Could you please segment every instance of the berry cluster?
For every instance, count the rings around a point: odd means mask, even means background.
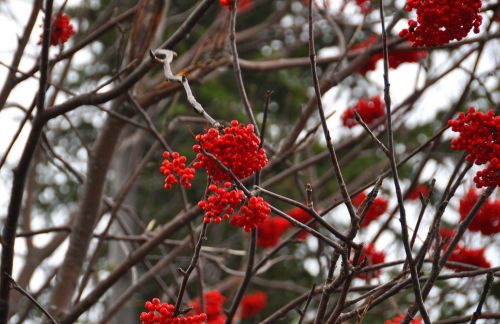
[[[387,211],[388,205],[388,200],[382,197],[377,196],[368,210],[363,220],[359,226],[363,228],[368,226],[372,222],[377,219]],[[367,197],[366,193],[362,192],[355,197],[352,201],[355,207],[360,207]]]
[[[232,5],[237,1],[235,0],[219,0],[220,5],[225,7],[228,9],[230,9]],[[251,0],[240,0],[238,10],[243,10],[247,8],[251,3]]]
[[[258,228],[257,235],[257,240],[256,245],[262,248],[268,248],[276,246],[278,244],[280,236],[289,228],[291,224],[286,220],[280,217],[269,217],[256,227]]]
[[[55,13],[52,17],[52,25],[49,44],[53,46],[62,45],[69,40],[69,38],[75,34],[75,32],[71,23],[69,16],[61,13]],[[40,44],[42,43],[43,35],[41,35],[39,43]]]
[[[152,301],[147,301],[145,304],[145,308],[149,311],[140,313],[140,320],[142,324],[168,324],[172,323],[199,324],[205,323],[206,318],[207,320],[207,315],[204,313],[198,315],[188,316],[172,316],[175,309],[174,305],[165,303],[161,303],[160,299],[156,298],[153,298]]]
[[[223,304],[225,300],[225,298],[220,292],[216,290],[204,292],[204,303],[206,315],[207,324],[223,324],[226,319],[223,308]],[[197,314],[201,314],[201,307],[199,298],[190,303],[196,313]]]
[[[364,246],[360,256],[356,265],[360,265],[366,262],[366,266],[376,265],[377,264],[381,264],[385,262],[385,256],[384,252],[378,251],[374,248],[376,247],[372,244],[367,244],[369,245]],[[361,272],[356,276],[369,282],[373,278],[378,277],[382,273],[382,269],[378,269],[365,272]]]
[[[268,162],[265,151],[261,148],[259,148],[260,140],[255,134],[253,125],[250,124],[245,126],[233,120],[230,127],[226,127],[221,134],[216,128],[210,128],[206,134],[196,136],[196,140],[199,144],[192,147],[197,154],[198,161],[194,163],[194,168],[205,168],[209,176],[216,182],[221,182],[231,180],[230,175],[218,166],[216,162],[208,156],[203,153],[202,149],[211,154],[225,166],[229,168],[239,180],[247,177],[262,169]]]
[[[500,158],[495,157],[490,160],[485,169],[478,171],[474,177],[474,181],[478,187],[500,187]]]
[[[233,214],[235,210],[241,203],[245,196],[242,190],[231,189],[232,184],[229,182],[225,182],[223,187],[219,187],[212,183],[208,188],[209,195],[207,199],[199,202],[198,206],[205,211],[204,223],[209,223],[213,220],[217,224],[221,222],[222,219],[228,219]]]
[[[388,63],[389,67],[394,69],[398,68],[401,64],[406,63],[417,63],[423,58],[427,57],[427,52],[424,50],[413,50],[409,51],[399,50],[390,50],[388,54]],[[356,72],[360,74],[365,76],[368,71],[374,71],[379,60],[383,59],[383,52],[380,52],[373,55],[370,59],[365,65],[360,67]],[[363,49],[367,48],[372,45],[377,41],[377,35],[373,35],[364,41],[357,44],[352,47],[353,50],[359,49]]]
[[[241,319],[245,319],[253,317],[263,310],[267,304],[267,294],[262,291],[258,291],[254,293],[245,295],[242,299],[240,307],[241,307],[240,311],[240,315]]]
[[[471,231],[476,232],[480,232],[485,235],[492,235],[500,232],[500,200],[493,201],[488,198],[474,217],[468,228]],[[465,219],[479,198],[479,196],[473,188],[469,189],[464,198],[460,200],[459,212],[461,220]]]
[[[429,194],[429,188],[427,185],[423,184],[419,184],[412,189],[407,196],[407,199],[412,200],[418,200],[420,193],[426,199]]]
[[[360,10],[364,15],[364,13],[368,13],[371,10],[370,5],[371,0],[355,0],[356,4],[360,9]]]
[[[351,128],[357,125],[357,122],[355,118],[355,112],[357,112],[361,118],[366,124],[370,125],[379,118],[385,115],[385,105],[379,96],[368,99],[361,99],[353,106],[347,109],[341,116],[343,124],[346,127]]]
[[[460,113],[457,120],[449,120],[448,123],[452,130],[461,134],[451,142],[451,148],[455,150],[465,150],[468,154],[466,158],[468,161],[480,165],[487,164],[486,168],[476,174],[474,180],[478,188],[485,187],[495,187],[500,186],[500,116],[495,116],[495,114],[491,109],[486,113],[476,112],[474,108],[470,107],[468,114]]]
[[[191,182],[194,178],[195,169],[186,167],[186,157],[181,155],[177,152],[170,153],[166,151],[162,154],[164,159],[160,168],[160,172],[166,176],[164,186],[167,190],[172,188],[172,186],[178,183],[178,178],[180,178],[180,181],[183,186],[188,189],[191,187]]]
[[[239,214],[232,216],[231,224],[235,226],[242,227],[245,231],[249,231],[263,222],[269,217],[271,210],[268,203],[261,197],[252,196],[248,200],[247,205],[243,205],[240,209]]]
[[[231,189],[232,185],[231,182],[225,182],[223,187],[219,187],[212,183],[208,188],[208,198],[199,202],[198,206],[205,211],[204,223],[209,223],[213,220],[218,225],[223,219],[228,220],[245,199],[243,191],[235,189]],[[238,213],[233,216],[230,224],[244,228],[245,231],[249,231],[263,222],[269,217],[271,211],[268,203],[261,197],[252,196],[241,206]]]
[[[386,320],[384,324],[400,324],[403,320],[405,318],[405,314],[401,313],[402,314],[399,314],[391,320]],[[422,322],[422,318],[415,318],[410,321],[411,324],[421,324]]]
[[[449,257],[448,261],[452,261],[466,264],[476,266],[482,268],[488,268],[491,266],[484,254],[485,250],[484,248],[478,249],[468,249],[461,246],[457,245]],[[459,267],[455,267],[447,264],[447,267],[454,270],[457,272],[467,271]]]
[[[453,40],[460,40],[467,36],[467,35],[472,28],[475,33],[479,33],[479,27],[482,22],[482,17],[480,14],[481,0],[458,1],[452,0],[408,0],[405,9],[408,11],[416,10],[417,16],[417,20],[409,20],[408,24],[410,28],[404,29],[399,33],[400,37],[405,37],[412,42],[414,47],[423,46],[431,47],[446,44]]]
[[[457,244],[450,255],[448,260],[450,261],[462,263],[472,265],[483,268],[489,268],[490,264],[486,258],[484,253],[485,249],[484,248],[478,249],[468,249],[458,244]],[[447,228],[441,228],[440,233],[441,239],[443,243],[443,251],[447,250],[450,244],[456,233],[453,229]],[[447,265],[446,267],[454,270],[457,272],[465,271],[463,268]]]
[[[301,208],[297,207],[294,207],[293,209],[286,211],[286,215],[287,214],[294,219],[301,223],[306,224],[312,219],[312,216],[306,211]],[[304,230],[301,230],[296,236],[296,238],[300,240],[304,240],[307,236],[308,232]]]

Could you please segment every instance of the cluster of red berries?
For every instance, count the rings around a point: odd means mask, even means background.
[[[245,295],[242,299],[240,306],[240,315],[241,319],[245,319],[252,318],[264,309],[267,305],[267,294],[262,291],[258,291],[254,293]]]
[[[495,157],[490,160],[485,169],[479,170],[474,177],[474,181],[478,187],[500,187],[500,157]]]
[[[210,128],[206,134],[196,136],[196,140],[200,145],[193,145],[193,150],[198,153],[197,156],[198,161],[194,163],[194,168],[205,168],[209,176],[216,182],[221,182],[231,180],[230,175],[218,166],[216,162],[211,158],[203,153],[203,150],[211,154],[225,166],[229,168],[239,180],[247,177],[262,169],[268,162],[264,149],[260,148],[260,139],[254,134],[254,128],[252,124],[245,126],[233,120],[230,127],[226,127],[221,134],[216,128]]]
[[[401,64],[406,63],[417,63],[423,58],[427,57],[427,52],[424,50],[413,50],[409,51],[397,50],[390,50],[388,54],[388,63],[389,67],[394,69],[398,68]],[[383,59],[383,52],[380,52],[373,55],[367,63],[359,68],[358,67],[357,73],[364,75],[369,71],[374,71],[379,60]],[[357,44],[352,47],[353,50],[360,49],[364,49],[374,44],[377,40],[377,35],[373,35],[364,41]]]
[[[303,209],[298,207],[294,207],[293,209],[286,211],[286,215],[287,214],[294,219],[301,223],[306,224],[312,219],[312,217],[309,212],[308,212]],[[296,235],[297,240],[303,240],[307,237],[308,233],[307,231],[303,230]]]
[[[386,319],[385,324],[400,324],[403,320],[405,318],[405,314],[401,313],[402,314],[399,314],[391,320],[387,320]],[[422,318],[415,318],[410,321],[411,324],[422,324]]]
[[[145,302],[145,308],[149,311],[140,313],[140,320],[142,324],[172,324],[176,323],[195,324],[200,324],[204,323],[208,316],[204,313],[198,315],[188,316],[172,316],[175,309],[174,305],[165,303],[161,303],[160,299],[156,298],[151,299],[153,300]]]
[[[418,200],[421,193],[424,198],[426,198],[429,194],[429,187],[425,184],[419,184],[412,189],[407,196],[407,199],[412,200]]]
[[[204,292],[204,302],[207,324],[224,324],[226,319],[226,315],[224,314],[223,305],[225,298],[220,292],[216,290]],[[201,314],[201,307],[199,298],[190,303],[196,313],[197,314]]]
[[[480,232],[485,235],[491,235],[500,233],[500,200],[495,200],[487,199],[474,217],[468,228],[468,230],[475,232]],[[461,220],[464,220],[473,207],[479,199],[479,196],[473,188],[469,189],[464,198],[460,200],[459,212]]]
[[[209,185],[208,189],[209,195],[207,199],[199,202],[198,206],[205,211],[204,223],[209,223],[213,220],[217,224],[221,222],[222,219],[228,219],[235,211],[235,210],[241,203],[245,197],[243,191],[235,189],[231,189],[231,182],[225,182],[223,187],[219,187],[214,184]]]
[[[479,267],[484,268],[489,268],[490,264],[486,258],[484,253],[485,249],[484,248],[478,249],[468,249],[462,246],[457,244],[450,256],[448,260],[450,261],[462,263]],[[443,241],[443,250],[447,250],[452,240],[456,233],[453,229],[446,228],[442,228],[440,231],[441,240]],[[447,265],[445,266],[458,272],[465,271],[463,268]]]
[[[378,96],[368,99],[360,99],[354,106],[350,107],[342,114],[341,118],[344,126],[350,128],[351,128],[357,125],[357,122],[355,118],[355,112],[357,112],[361,118],[365,123],[369,125],[381,117],[385,115],[385,105],[380,96]]]
[[[371,205],[366,214],[360,225],[361,228],[367,227],[370,223],[377,219],[387,211],[388,205],[388,200],[383,197],[377,196],[373,201],[372,205]],[[364,191],[355,197],[352,201],[355,207],[360,207],[367,197],[367,195]]]
[[[356,4],[360,9],[363,14],[366,13],[367,13],[371,10],[370,5],[371,0],[355,0]]]
[[[231,189],[232,183],[228,181],[224,183],[224,187],[219,187],[212,183],[208,188],[209,195],[207,199],[199,202],[198,206],[205,211],[204,223],[210,223],[212,220],[218,224],[224,219],[226,220],[230,218],[245,199],[243,191],[235,189]],[[233,216],[230,224],[244,228],[245,231],[248,231],[264,222],[269,216],[271,211],[268,203],[261,197],[251,196],[240,208],[238,213]]]
[[[448,260],[450,261],[462,263],[475,266],[482,268],[488,268],[491,266],[484,254],[485,250],[484,248],[478,249],[468,249],[461,246],[457,245],[451,254]],[[449,265],[447,267],[454,270],[457,272],[467,271],[459,267],[456,267]]]
[[[399,35],[406,38],[413,43],[413,47],[424,46],[432,47],[446,44],[453,40],[460,40],[467,36],[467,35],[472,28],[475,33],[479,33],[479,27],[482,22],[482,17],[480,14],[481,0],[458,1],[452,0],[408,0],[405,8],[408,12],[416,8],[417,20],[409,20],[408,24],[409,28],[402,30]]]
[[[451,148],[455,150],[465,150],[468,154],[466,158],[468,161],[478,165],[486,165],[486,168],[476,174],[474,181],[478,188],[485,187],[500,187],[500,116],[496,116],[492,109],[485,113],[476,111],[474,107],[470,107],[468,114],[460,113],[456,120],[449,120],[448,123],[452,130],[461,134],[451,142]]]
[[[236,3],[236,0],[219,0],[220,5],[225,7],[228,9],[230,9],[233,4]],[[240,0],[238,10],[243,10],[247,8],[251,3],[251,0]]]
[[[256,227],[263,222],[269,217],[271,210],[269,204],[261,197],[252,196],[248,200],[246,205],[241,206],[238,214],[234,215],[230,223],[235,226],[241,227],[247,232]]]
[[[258,247],[264,248],[268,248],[276,246],[278,244],[280,237],[291,225],[288,221],[283,218],[279,217],[269,217],[256,227],[258,228],[257,235],[257,239],[256,243]]]
[[[166,176],[164,186],[165,189],[171,189],[173,185],[177,184],[179,182],[178,178],[180,178],[180,181],[183,186],[188,189],[191,187],[191,182],[194,178],[195,169],[193,168],[186,167],[186,157],[181,155],[177,152],[170,153],[166,151],[162,154],[164,159],[160,168],[160,172]]]
[[[364,246],[360,256],[356,265],[360,265],[365,263],[365,266],[370,266],[385,263],[385,256],[384,252],[376,250],[374,244],[369,244]],[[381,268],[380,269],[373,270],[366,272],[361,272],[356,276],[369,282],[373,278],[379,277],[382,272]]]
[[[73,27],[70,21],[70,17],[62,13],[55,13],[52,17],[52,26],[50,36],[49,44],[53,46],[62,45],[69,40],[69,38],[75,34]],[[42,43],[43,35],[41,35],[39,43],[40,44]]]

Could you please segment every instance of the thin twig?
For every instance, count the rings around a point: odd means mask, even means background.
[[[47,0],[45,8],[44,27],[43,34],[42,49],[40,57],[40,64],[41,68],[39,85],[37,103],[37,114],[34,119],[32,127],[29,136],[18,165],[13,171],[14,175],[8,208],[2,235],[2,253],[0,271],[1,275],[0,288],[0,308],[3,310],[0,313],[0,324],[7,324],[9,313],[9,303],[10,281],[8,278],[12,273],[14,252],[14,246],[19,215],[21,208],[26,180],[29,169],[45,123],[43,116],[45,112],[45,100],[49,68],[48,62],[49,54],[49,45],[51,29],[53,0]]]
[[[57,322],[51,314],[29,293],[17,284],[15,280],[8,274],[5,274],[8,279],[9,279],[13,289],[18,291],[19,292],[24,296],[27,298],[38,308],[49,318],[52,323],[57,324]]]
[[[164,70],[164,76],[167,81],[172,81],[181,83],[183,86],[189,103],[191,104],[195,111],[197,113],[206,119],[212,126],[220,129],[221,125],[207,113],[201,105],[196,99],[193,95],[186,76],[180,76],[174,75],[171,69],[170,64],[173,60],[173,59],[177,54],[171,50],[163,49],[158,49],[155,51],[150,50],[150,56],[157,61],[163,64]]]
[[[316,283],[313,283],[305,304],[302,310],[300,310],[300,317],[298,323],[298,324],[302,324],[305,314],[314,294],[315,289],[316,287]]]
[[[206,232],[208,227],[208,223],[204,223],[197,243],[194,252],[193,256],[189,265],[187,269],[185,270],[178,268],[178,271],[182,273],[183,279],[179,291],[175,305],[175,309],[173,313],[173,317],[177,316],[181,312],[180,308],[187,284],[189,278],[192,272],[195,268],[198,261],[202,245],[202,241],[206,239]]]
[[[431,183],[427,197],[423,197],[422,193],[419,193],[419,198],[422,206],[418,217],[410,243],[410,247],[412,248],[416,239],[420,225],[422,219],[426,209],[430,202],[430,199],[434,190],[436,180],[434,178]]]
[[[253,275],[253,267],[255,259],[256,244],[257,236],[257,228],[252,228],[251,233],[251,239],[249,248],[247,264],[246,268],[245,275],[232,302],[231,306],[227,313],[227,317],[225,323],[226,324],[231,324],[234,316],[242,299],[248,285]]]
[[[319,82],[317,74],[316,59],[316,55],[314,41],[314,27],[312,19],[312,5],[313,1],[308,1],[308,8],[309,30],[309,55],[310,59],[312,76],[316,97],[316,102],[321,121],[322,126],[330,159],[334,169],[336,178],[343,198],[349,213],[351,221],[351,227],[355,228],[359,225],[358,222],[359,218],[353,205],[341,172],[335,150],[332,143],[332,139],[329,132],[322,103],[322,96]]]
[[[370,136],[371,138],[383,152],[387,156],[389,157],[389,152],[387,148],[376,136],[370,129],[366,123],[363,120],[359,114],[356,111],[354,112],[356,121],[361,125]]]
[[[493,281],[493,272],[489,272],[488,271],[487,276],[482,292],[480,299],[475,312],[473,314],[470,324],[475,324],[481,315],[482,311],[483,304],[485,303],[486,299],[488,293],[491,288]]]
[[[255,118],[253,114],[252,108],[246,92],[240,68],[238,55],[236,43],[235,30],[237,11],[236,6],[238,5],[236,1],[232,1],[230,11],[230,25],[229,36],[233,62],[233,68],[235,75],[239,92],[245,108],[245,111],[252,124],[254,125],[254,130],[257,136],[259,136],[259,132]]]
[[[403,244],[407,258],[414,290],[415,299],[423,319],[426,324],[430,324],[431,322],[425,307],[419,280],[409,241],[409,237],[407,225],[406,214],[403,197],[400,186],[397,166],[395,158],[394,147],[394,140],[392,127],[391,104],[389,74],[387,38],[387,33],[385,27],[385,21],[383,4],[383,0],[379,0],[379,8],[382,31],[383,52],[384,74],[384,99],[386,107],[387,117],[387,132],[388,142],[389,158],[399,209],[402,237]]]

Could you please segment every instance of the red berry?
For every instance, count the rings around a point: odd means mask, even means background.
[[[374,248],[376,247],[372,244],[367,244],[369,245],[364,246],[359,259],[356,265],[361,265],[366,259],[366,266],[376,265],[377,264],[381,264],[385,262],[385,256],[384,252],[378,251]],[[360,273],[356,276],[369,282],[372,278],[378,277],[382,273],[382,269],[372,270],[372,271]]]
[[[52,17],[52,25],[49,44],[53,46],[61,45],[68,41],[70,37],[75,34],[75,32],[68,16],[64,14],[60,13],[55,13]],[[42,42],[43,36],[41,34],[39,44],[43,43]]]
[[[201,152],[201,146],[207,152],[212,154],[219,161],[231,170],[238,179],[242,179],[252,175],[263,168],[268,162],[265,151],[261,148],[259,150],[260,140],[254,133],[253,125],[244,126],[236,121],[232,121],[230,127],[226,127],[221,134],[216,128],[211,128],[204,134],[196,136],[196,140],[200,145],[193,148],[197,155],[198,162],[194,164],[194,168],[205,168],[209,176],[216,182],[223,182],[231,180],[231,176],[221,169],[214,160]]]
[[[360,99],[357,104],[347,109],[341,116],[344,126],[351,128],[358,124],[355,118],[355,112],[357,112],[365,123],[369,125],[381,117],[385,115],[385,105],[379,95],[370,99]]]
[[[360,225],[363,228],[368,226],[372,222],[377,219],[386,212],[388,207],[388,203],[387,199],[383,198],[384,197],[377,196],[370,207]],[[359,207],[365,201],[367,197],[366,193],[362,192],[355,197],[352,201],[355,207]]]
[[[253,317],[263,310],[267,304],[267,295],[264,291],[259,291],[252,294],[248,294],[243,297],[241,301],[241,308],[240,313],[241,319],[245,319]]]
[[[412,43],[414,47],[423,46],[432,47],[446,44],[453,40],[461,40],[473,29],[475,33],[479,33],[479,27],[482,22],[482,17],[480,14],[481,0],[460,1],[450,0],[408,0],[405,9],[409,11],[416,9],[417,21],[411,20],[408,23],[410,28],[401,31],[400,36],[405,37]]]
[[[480,112],[476,112],[474,108],[470,107],[468,114],[460,113],[456,120],[449,120],[448,123],[452,130],[461,134],[451,141],[451,148],[455,150],[465,150],[468,154],[466,159],[471,162],[477,165],[481,165],[486,164],[486,168],[476,173],[474,180],[478,188],[485,187],[500,187],[500,116],[496,116],[492,109],[486,113]]]
[[[160,172],[166,176],[164,186],[166,190],[171,189],[173,185],[179,183],[179,178],[181,184],[188,189],[191,187],[191,182],[194,178],[195,169],[186,166],[186,160],[187,160],[185,156],[181,156],[178,152],[174,152],[171,154],[168,152],[164,152],[163,157],[164,159],[160,168]]]

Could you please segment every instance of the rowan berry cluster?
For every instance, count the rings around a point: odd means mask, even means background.
[[[385,324],[400,324],[403,320],[405,318],[405,314],[401,313],[402,314],[399,314],[391,320],[387,320],[386,319]],[[411,324],[421,324],[422,322],[422,318],[415,318],[410,321]]]
[[[380,96],[378,96],[368,99],[360,99],[354,106],[350,107],[342,114],[341,118],[344,126],[350,128],[354,127],[358,124],[355,118],[355,112],[357,112],[361,118],[365,123],[369,125],[381,117],[385,115],[385,105]]]
[[[476,266],[482,268],[488,268],[491,266],[484,254],[485,250],[484,248],[478,249],[468,249],[461,246],[457,245],[449,257],[448,261],[452,261],[466,264]],[[454,270],[457,272],[467,271],[462,268],[449,265],[447,267]]]
[[[356,5],[361,9],[359,10],[363,13],[367,13],[371,10],[370,5],[371,0],[356,0]]]
[[[240,311],[240,315],[241,319],[245,319],[252,318],[264,309],[267,305],[267,294],[262,291],[257,291],[257,292],[250,294],[245,295],[241,301],[240,307],[241,307]]]
[[[262,169],[268,162],[265,151],[260,147],[260,139],[254,134],[254,126],[251,124],[245,126],[233,120],[230,127],[226,127],[221,134],[217,129],[213,128],[209,129],[207,133],[196,136],[196,140],[199,144],[193,146],[193,150],[197,153],[197,162],[193,163],[195,168],[205,168],[209,176],[216,182],[221,182],[231,180],[230,175],[218,166],[216,162],[210,157],[203,153],[203,151],[210,153],[225,166],[229,168],[239,180],[247,177]]]
[[[225,7],[228,9],[230,9],[233,4],[236,3],[236,0],[219,0],[220,5]],[[238,10],[242,10],[246,8],[251,4],[251,0],[240,0]]]
[[[187,189],[191,188],[191,182],[194,178],[195,169],[193,168],[186,167],[186,157],[181,155],[177,152],[170,153],[166,151],[162,154],[164,159],[160,168],[160,172],[166,176],[164,186],[165,189],[171,189],[173,185],[177,184],[179,182],[178,177],[182,185]]]
[[[495,114],[491,109],[486,113],[476,111],[474,107],[470,107],[468,114],[460,113],[456,120],[449,120],[448,123],[452,130],[461,134],[451,142],[451,148],[455,150],[465,150],[468,154],[466,160],[477,165],[486,165],[486,168],[476,173],[474,180],[478,188],[485,187],[496,187],[500,186],[500,116],[495,116]]]
[[[235,189],[231,189],[232,185],[231,182],[225,182],[223,187],[219,187],[214,184],[209,185],[208,190],[208,198],[199,202],[198,206],[205,211],[204,223],[209,223],[213,220],[215,223],[219,224],[223,218],[226,220],[234,213],[236,209],[241,203],[245,197],[243,191]]]
[[[204,292],[204,302],[207,324],[223,324],[226,319],[223,308],[223,304],[225,300],[225,298],[220,292],[216,290]],[[196,314],[202,314],[201,309],[200,300],[199,298],[191,302],[191,305]]]
[[[287,214],[294,219],[301,223],[306,224],[312,219],[312,216],[308,212],[303,209],[298,207],[294,207],[293,209],[286,211],[286,215]],[[308,232],[304,230],[301,230],[296,236],[296,238],[300,240],[304,240],[307,236]]]
[[[458,262],[483,268],[489,268],[490,264],[486,258],[484,253],[485,249],[484,248],[476,249],[470,249],[466,248],[461,245],[457,244],[450,255],[448,261]],[[441,228],[440,233],[441,239],[443,243],[443,251],[448,249],[453,238],[455,237],[456,233],[453,229],[447,228]],[[463,268],[455,266],[449,265],[445,266],[457,272],[465,271]]]
[[[408,193],[407,199],[412,200],[418,200],[421,193],[424,198],[426,198],[429,194],[429,188],[427,185],[423,184],[420,184],[416,186]]]
[[[487,199],[474,217],[468,228],[468,230],[475,232],[480,232],[485,235],[491,235],[500,233],[500,200],[495,200]],[[461,220],[464,220],[473,207],[479,199],[479,196],[473,188],[469,189],[464,198],[460,200],[459,211]]]
[[[242,227],[245,231],[249,231],[260,224],[270,216],[270,205],[260,197],[250,197],[246,199],[242,191],[231,189],[233,180],[230,174],[218,165],[222,164],[230,170],[236,178],[242,179],[250,176],[264,167],[268,161],[265,151],[260,146],[260,139],[255,135],[253,125],[244,125],[233,119],[231,126],[224,128],[222,132],[214,128],[210,128],[205,134],[197,135],[195,140],[199,143],[193,146],[193,150],[197,153],[197,161],[193,164],[195,168],[204,168],[213,183],[208,187],[206,200],[199,201],[198,206],[206,212],[204,220],[207,224],[212,220],[219,224],[222,219],[228,219],[234,214],[230,223],[235,226]],[[239,206],[238,214],[234,213]]]
[[[397,50],[390,50],[388,54],[388,63],[389,67],[394,69],[398,68],[401,64],[406,63],[418,63],[419,61],[427,56],[427,52],[424,50],[413,50],[409,51]],[[374,54],[366,64],[360,67],[356,72],[360,74],[365,76],[368,71],[374,71],[379,60],[383,59],[383,52],[381,51],[378,53]],[[357,44],[352,47],[353,50],[360,49],[364,49],[374,44],[377,40],[377,35],[373,35],[364,41]]]
[[[238,214],[234,215],[231,220],[231,224],[235,226],[242,227],[245,231],[249,231],[263,222],[269,217],[271,211],[268,203],[261,197],[252,196],[248,200],[246,205],[241,206]]]
[[[388,205],[388,200],[383,197],[378,196],[374,199],[372,204],[366,213],[366,214],[360,225],[363,228],[368,226],[372,222],[377,219],[387,211]],[[367,198],[367,195],[364,191],[355,197],[352,201],[355,207],[360,207]]]
[[[374,244],[367,244],[363,249],[356,265],[360,265],[365,263],[365,266],[368,266],[385,263],[385,256],[384,252],[377,251]],[[382,273],[381,269],[372,270],[360,273],[356,276],[369,282],[372,278],[378,277]]]
[[[279,217],[269,217],[256,227],[258,228],[257,235],[257,239],[256,243],[258,247],[264,248],[268,248],[276,246],[278,244],[280,237],[291,225],[288,221],[283,218]]]
[[[406,38],[413,43],[413,47],[424,46],[433,47],[448,43],[453,40],[460,40],[467,36],[467,35],[472,28],[475,33],[479,33],[479,27],[482,22],[482,17],[480,14],[481,0],[460,1],[450,0],[408,0],[405,9],[408,11],[416,10],[417,16],[417,20],[409,20],[408,24],[409,28],[402,30],[399,35]]]
[[[166,303],[161,303],[160,299],[154,298],[150,301],[146,301],[145,308],[149,311],[140,313],[140,320],[142,324],[168,324],[172,323],[199,324],[205,323],[206,318],[207,320],[207,315],[204,313],[198,315],[188,316],[172,316],[175,309],[174,305]]]
[[[52,26],[50,36],[49,44],[53,46],[62,45],[69,40],[69,38],[75,34],[73,27],[70,21],[70,17],[62,13],[55,13],[52,17]],[[43,35],[41,35],[39,43],[40,44],[42,43]]]

